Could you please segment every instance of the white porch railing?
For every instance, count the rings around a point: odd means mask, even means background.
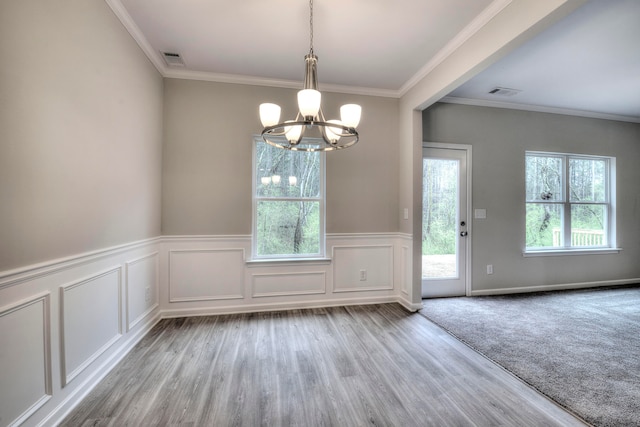
[[[605,246],[605,237],[604,230],[574,229],[571,231],[571,246]],[[563,242],[560,241],[561,234],[559,228],[555,228],[552,230],[553,234],[553,246],[558,247],[563,246]]]

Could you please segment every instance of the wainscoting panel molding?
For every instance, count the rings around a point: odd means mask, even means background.
[[[244,278],[245,250],[240,248],[230,249],[185,249],[169,251],[169,302],[180,302],[237,299],[244,299]]]
[[[62,386],[66,385],[114,343],[122,335],[121,316],[121,278],[122,266],[117,266],[95,276],[76,282],[60,286],[60,323],[61,327],[60,336]]]
[[[0,382],[0,425],[19,425],[48,401],[52,394],[50,335],[50,294],[46,292],[29,299],[0,309]]]
[[[411,268],[412,266],[411,261],[410,250],[408,246],[402,244],[401,251],[401,258],[400,256],[401,270],[400,283],[401,291],[404,295],[408,295],[409,291],[408,287],[411,286]]]
[[[131,329],[158,307],[158,282],[159,260],[158,251],[130,261],[125,264],[125,285],[126,289],[125,293],[126,303],[126,329],[127,333]]]
[[[278,296],[320,294],[326,294],[326,275],[324,271],[310,271],[308,272],[264,273],[256,273],[252,274],[252,297],[256,298]]]
[[[393,245],[351,245],[349,246],[332,246],[332,256],[334,267],[333,292],[347,292],[377,290],[394,290],[393,275],[394,250]]]

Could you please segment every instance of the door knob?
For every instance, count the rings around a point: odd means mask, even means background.
[[[468,232],[466,231],[461,231],[460,234],[461,237],[466,237],[468,234]]]

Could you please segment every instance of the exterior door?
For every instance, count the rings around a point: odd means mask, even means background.
[[[422,230],[422,297],[464,296],[467,292],[467,249],[469,228],[468,219],[467,186],[468,149],[438,148],[428,146],[423,149],[423,207]]]

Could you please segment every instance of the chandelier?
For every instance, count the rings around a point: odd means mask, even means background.
[[[340,109],[340,119],[326,120],[321,107],[321,94],[318,89],[317,74],[317,57],[313,51],[313,0],[309,1],[310,16],[310,51],[305,57],[305,72],[303,89],[298,92],[297,97],[299,110],[294,120],[280,122],[281,107],[276,104],[270,103],[264,103],[259,106],[260,119],[264,128],[261,134],[264,141],[273,146],[294,151],[331,151],[347,148],[357,143],[360,138],[356,129],[359,123],[361,114],[361,107],[356,104],[345,104]]]

